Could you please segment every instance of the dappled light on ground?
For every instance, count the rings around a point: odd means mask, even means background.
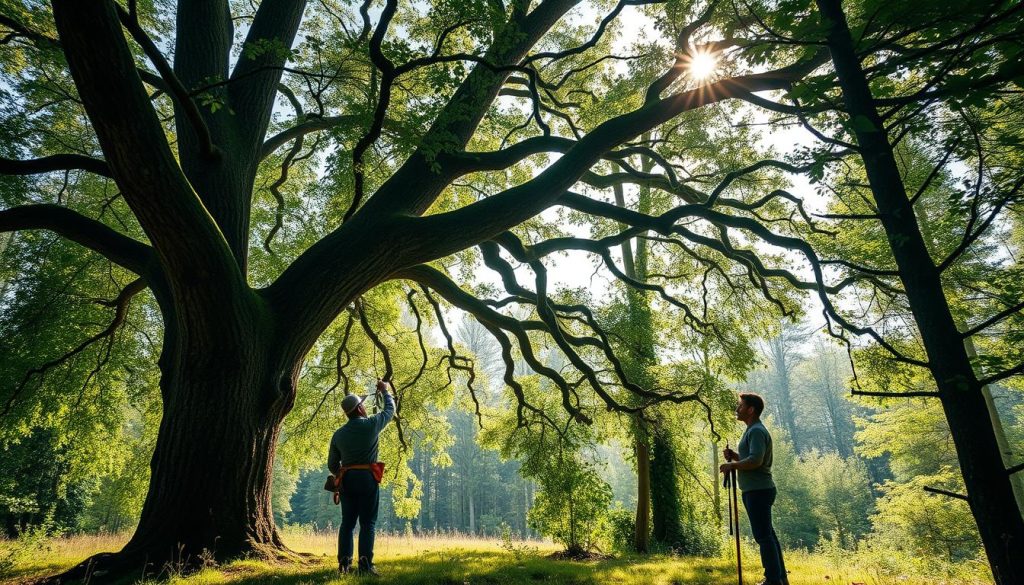
[[[378,579],[338,575],[335,562],[335,535],[327,533],[286,533],[286,543],[294,550],[312,555],[307,562],[274,564],[253,560],[241,560],[207,569],[191,575],[180,575],[171,566],[165,575],[171,583],[186,585],[256,585],[260,584],[297,585],[328,583],[379,583],[383,585],[500,585],[527,584],[582,585],[618,584],[629,585],[728,585],[736,583],[734,557],[709,558],[619,555],[607,560],[583,562],[554,560],[549,556],[559,548],[550,543],[537,541],[502,541],[498,538],[474,538],[446,535],[416,537],[381,535],[377,541],[377,564],[382,576]],[[792,585],[849,585],[862,583],[874,585],[981,584],[984,580],[952,579],[941,581],[898,575],[882,575],[875,569],[843,565],[840,559],[818,554],[790,552],[787,557]],[[127,534],[62,538],[40,543],[36,550],[27,552],[3,584],[21,584],[65,569],[96,552],[118,550],[127,540]],[[756,583],[759,579],[753,549],[747,546],[744,553],[744,583]],[[10,542],[0,542],[0,558],[4,558]]]

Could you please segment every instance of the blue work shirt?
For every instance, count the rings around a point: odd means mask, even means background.
[[[393,397],[387,392],[383,392],[384,402],[384,410],[374,416],[350,418],[343,426],[336,430],[331,440],[328,461],[328,467],[331,472],[336,474],[342,466],[375,463],[378,459],[379,433],[395,415],[395,403]]]
[[[738,445],[740,461],[757,463],[757,467],[747,470],[738,470],[738,486],[743,492],[775,488],[771,470],[773,459],[773,450],[771,437],[765,426],[759,420],[747,427]]]

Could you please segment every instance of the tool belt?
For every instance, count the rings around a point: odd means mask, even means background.
[[[331,474],[326,478],[324,489],[333,493],[333,499],[336,506],[340,501],[340,496],[342,489],[342,480],[344,475],[347,471],[360,469],[369,471],[378,485],[382,481],[385,465],[382,461],[368,464],[357,464],[342,466],[337,475]]]

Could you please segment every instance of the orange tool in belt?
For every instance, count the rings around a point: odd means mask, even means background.
[[[340,502],[340,495],[342,487],[342,480],[345,473],[350,470],[362,469],[370,471],[375,481],[379,484],[382,480],[385,468],[384,462],[376,462],[368,464],[358,464],[343,466],[340,469],[337,476],[330,474],[325,482],[324,489],[333,493],[333,498],[336,505]]]

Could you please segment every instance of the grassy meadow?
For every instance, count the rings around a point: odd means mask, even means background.
[[[551,559],[550,555],[559,549],[553,543],[537,541],[515,541],[447,535],[429,536],[378,535],[376,550],[381,579],[338,575],[335,562],[336,536],[330,533],[286,531],[285,540],[293,550],[313,555],[305,562],[278,563],[245,559],[211,567],[189,575],[180,575],[171,566],[163,576],[166,583],[196,585],[217,584],[250,585],[262,584],[287,585],[369,582],[410,585],[504,585],[522,584],[585,585],[619,584],[626,585],[730,585],[736,583],[734,554],[713,559],[659,555],[616,555],[608,559],[582,562]],[[893,570],[892,556],[877,554],[873,557],[793,551],[786,553],[791,585],[876,585],[975,584],[988,583],[984,565],[975,563],[959,566],[957,570],[939,576]],[[128,539],[126,534],[37,539],[33,542],[0,541],[0,584],[27,584],[39,577],[60,572],[96,552],[117,550]],[[761,579],[755,548],[748,541],[744,547],[744,584],[752,585]]]

